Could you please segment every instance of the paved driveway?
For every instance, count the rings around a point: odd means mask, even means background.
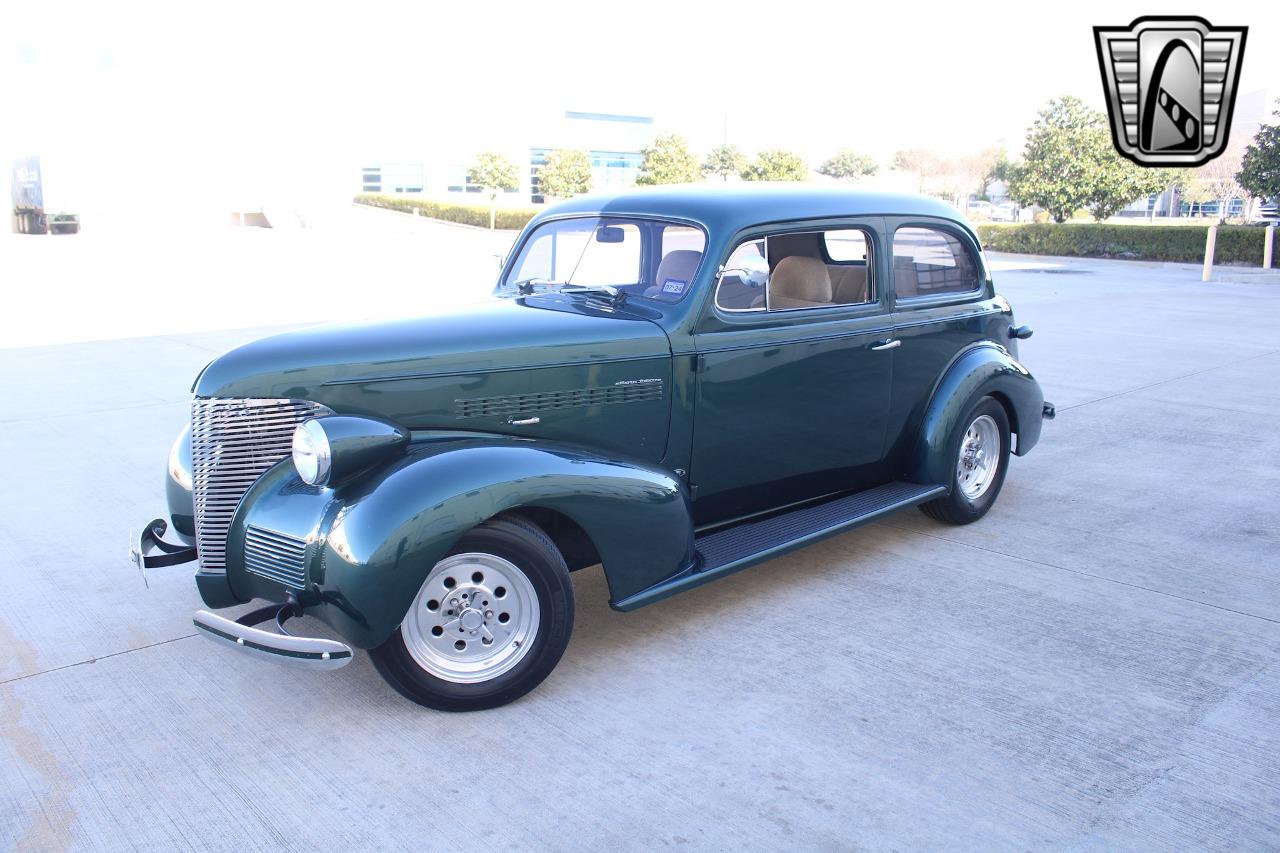
[[[259,332],[210,332],[0,351],[0,849],[563,849],[1274,848],[1280,844],[1280,440],[1280,287],[1200,284],[1195,270],[1087,261],[1064,267],[996,257],[998,283],[1037,334],[1021,351],[1060,412],[1032,456],[1015,461],[999,505],[982,523],[953,529],[908,512],[626,616],[609,610],[599,568],[577,573],[578,625],[565,660],[539,690],[511,707],[470,715],[436,714],[406,703],[383,684],[364,656],[337,674],[300,673],[232,654],[192,635],[190,613],[200,605],[186,569],[157,572],[148,591],[125,558],[125,531],[159,512],[164,454],[185,417],[190,379],[212,355]]]

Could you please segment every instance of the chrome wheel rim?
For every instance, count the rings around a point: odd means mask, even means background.
[[[515,667],[530,650],[539,626],[540,611],[536,593],[528,577],[508,560],[485,552],[453,555],[438,563],[427,577],[400,629],[408,652],[421,667],[434,676],[455,683],[473,683],[491,680]]]
[[[956,472],[958,486],[966,498],[972,502],[982,497],[994,481],[1002,453],[1002,440],[998,425],[992,417],[984,414],[974,419],[966,430],[960,446]]]

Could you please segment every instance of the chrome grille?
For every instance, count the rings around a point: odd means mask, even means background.
[[[267,470],[291,454],[291,436],[297,424],[306,419],[332,413],[326,407],[307,401],[283,399],[196,398],[192,406],[192,452],[194,499],[197,541],[201,569],[206,572],[226,573],[225,557],[227,533],[238,503],[250,486]]]
[[[249,572],[294,588],[303,589],[306,585],[306,559],[307,541],[250,524],[246,529],[245,548],[245,567]]]

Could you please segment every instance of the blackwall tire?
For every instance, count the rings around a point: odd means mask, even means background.
[[[919,506],[922,513],[936,520],[955,525],[969,524],[983,517],[994,504],[1002,488],[1009,464],[1011,445],[1011,434],[1007,412],[1000,402],[989,396],[978,400],[958,423],[947,444],[950,476],[950,494]]]
[[[555,667],[567,646],[574,622],[574,600],[571,580],[563,556],[539,527],[518,517],[506,517],[488,521],[470,531],[429,573],[403,622],[388,641],[369,653],[382,678],[405,697],[424,706],[444,711],[472,711],[496,707],[516,700],[540,684]]]

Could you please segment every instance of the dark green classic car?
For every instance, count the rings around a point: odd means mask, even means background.
[[[922,197],[783,186],[663,188],[572,200],[535,217],[515,242],[491,301],[461,310],[376,323],[318,328],[271,337],[229,352],[209,364],[195,382],[191,423],[174,444],[168,467],[169,519],[155,519],[131,545],[143,568],[198,559],[197,588],[210,609],[269,601],[236,621],[199,610],[194,623],[205,635],[245,650],[312,667],[340,667],[361,647],[392,686],[417,703],[453,711],[508,703],[536,686],[557,665],[575,621],[571,571],[601,563],[615,608],[626,612],[911,505],[940,521],[963,525],[984,516],[1000,492],[1011,455],[1031,451],[1052,408],[1017,357],[1016,340],[1030,335],[993,287],[978,241],[952,208]],[[320,619],[344,640],[290,635],[284,622],[303,613]],[[253,628],[274,618],[277,630]]]

